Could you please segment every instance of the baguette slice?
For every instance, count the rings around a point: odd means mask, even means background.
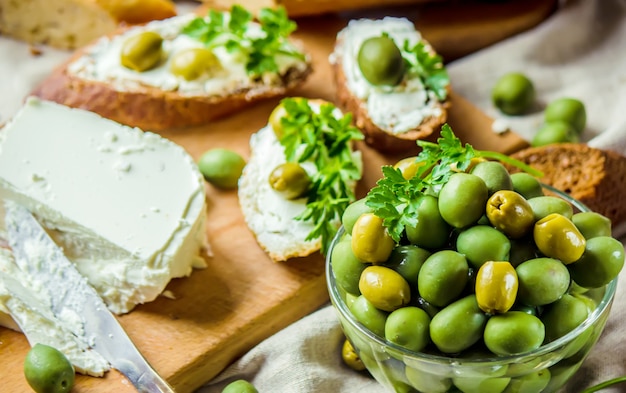
[[[542,171],[544,175],[540,180],[570,195],[584,204],[592,210],[601,214],[611,219],[614,228],[626,223],[626,204],[623,203],[624,185],[626,185],[626,157],[613,151],[594,148],[582,143],[564,143],[537,147],[527,148],[513,154],[512,157],[528,164],[537,169]],[[513,173],[520,170],[516,168],[508,168]]]
[[[397,47],[402,49],[404,41],[409,40],[413,45],[423,39],[412,23],[404,18],[386,17],[378,20],[363,19],[350,21],[348,25],[338,33],[333,53],[330,58],[337,91],[337,103],[344,111],[353,113],[356,126],[364,132],[366,143],[375,149],[384,153],[395,153],[413,151],[417,149],[416,141],[423,139],[434,141],[438,137],[440,128],[447,121],[447,113],[450,103],[448,97],[443,101],[438,100],[433,91],[425,89],[417,76],[406,76],[397,86],[391,87],[387,86],[381,87],[373,86],[363,76],[357,62],[357,55],[363,40],[386,33],[395,41]],[[426,43],[434,55],[434,50]]]
[[[73,49],[84,46],[96,38],[113,32],[122,24],[139,24],[171,17],[176,15],[175,4],[169,0],[34,0],[8,1],[0,1],[0,34],[10,36],[34,44],[45,44],[61,49]]]
[[[212,50],[223,65],[214,77],[205,77],[190,81],[170,73],[169,66],[172,56],[183,49],[203,47],[203,43],[181,33],[182,29],[194,19],[196,15],[182,15],[161,21],[155,21],[143,26],[136,26],[122,30],[113,35],[101,38],[92,44],[76,52],[70,60],[57,69],[33,91],[32,95],[68,106],[92,111],[123,124],[153,131],[202,125],[229,114],[260,100],[284,95],[291,89],[303,83],[311,72],[309,57],[305,55],[305,60],[287,57],[281,58],[279,63],[281,68],[279,73],[266,73],[260,78],[252,78],[245,71],[245,58],[222,47]],[[163,60],[154,68],[143,72],[133,71],[121,65],[120,54],[122,45],[127,38],[147,30],[158,32],[163,38]]]
[[[258,243],[274,262],[286,261],[291,258],[304,257],[319,251],[322,246],[322,239],[318,237],[311,240],[305,240],[315,226],[312,222],[293,219],[304,211],[307,203],[307,197],[291,200],[286,199],[272,189],[269,183],[269,177],[274,168],[286,162],[285,150],[277,138],[271,122],[250,137],[250,156],[239,180],[238,189],[239,203],[246,223],[255,237]],[[311,177],[318,171],[313,161],[305,161],[302,165]],[[362,160],[360,151],[352,151],[352,160],[362,173]],[[320,100],[308,100],[310,107],[314,110],[326,101]],[[338,119],[344,115],[336,108],[334,113]],[[340,218],[335,218],[334,223],[338,229],[340,223]],[[354,194],[356,182],[348,185]]]

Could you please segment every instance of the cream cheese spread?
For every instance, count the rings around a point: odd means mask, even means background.
[[[360,70],[357,60],[359,50],[365,39],[387,33],[401,51],[406,40],[412,47],[422,39],[421,35],[415,28],[412,22],[404,18],[386,17],[378,20],[362,19],[350,21],[347,27],[338,33],[337,41],[342,43],[335,46],[335,50],[330,57],[331,63],[341,62],[342,68],[345,75],[348,88],[358,99],[364,102],[372,122],[381,129],[398,134],[404,133],[416,128],[427,118],[441,116],[441,110],[436,94],[426,88],[418,76],[406,77],[396,86],[374,86],[367,81]]]
[[[205,47],[202,42],[181,33],[182,29],[196,16],[191,13],[163,20],[153,21],[145,25],[132,28],[121,34],[110,37],[102,37],[81,56],[68,65],[68,72],[83,79],[109,83],[118,91],[140,91],[147,86],[167,91],[175,91],[180,94],[190,96],[219,96],[231,94],[232,92],[251,88],[259,84],[246,73],[245,59],[240,53],[227,51],[224,47],[217,47],[212,50],[220,61],[222,70],[217,75],[188,81],[169,72],[169,62],[176,52],[187,49]],[[120,56],[122,46],[127,38],[144,31],[155,31],[163,37],[163,59],[157,67],[143,72],[134,71],[121,65]],[[291,56],[277,55],[276,60],[280,75],[293,68],[304,70],[307,66],[306,62]],[[263,83],[273,85],[280,82],[278,75],[269,73],[263,76]],[[252,36],[261,34],[260,24],[251,23],[247,33]],[[225,18],[230,14],[226,13]]]
[[[48,295],[48,291],[42,290],[41,285],[36,275],[31,276],[18,268],[10,251],[6,249],[0,249],[0,313],[4,312],[5,317],[10,316],[13,324],[8,326],[15,329],[19,326],[32,346],[37,343],[45,344],[53,347],[62,352],[74,366],[78,372],[94,376],[102,376],[110,367],[109,363],[98,353],[92,350],[84,333],[82,322],[76,315],[63,315],[57,318],[52,311],[52,302]],[[77,298],[80,293],[74,294]],[[62,276],[57,278],[62,281]]]
[[[238,191],[241,208],[249,228],[255,235],[257,240],[270,253],[289,255],[297,255],[298,251],[319,249],[321,243],[320,239],[305,240],[314,228],[314,223],[294,219],[306,209],[307,197],[291,200],[285,198],[270,186],[269,177],[274,168],[286,162],[285,150],[277,138],[273,128],[268,124],[250,137],[250,143],[251,154],[240,179]],[[312,161],[305,161],[300,164],[311,178],[318,170]],[[354,162],[361,163],[361,155],[360,151],[353,151]],[[308,102],[313,110],[318,110],[320,106],[313,102]],[[336,113],[338,119],[343,115],[337,108]]]
[[[206,265],[200,255],[206,243],[204,226],[205,208],[204,181],[193,160],[183,148],[155,134],[124,126],[90,112],[30,98],[14,118],[0,132],[0,199],[15,201],[33,212],[70,259],[102,297],[112,312],[127,313],[137,304],[152,301],[161,293],[172,278],[190,275],[193,268]]]

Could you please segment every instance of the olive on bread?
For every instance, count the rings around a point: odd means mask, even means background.
[[[296,27],[295,22],[289,20],[283,9],[264,10],[255,21],[251,13],[235,5],[230,11],[219,12],[212,10],[204,17],[188,14],[125,29],[113,35],[104,37],[77,52],[68,62],[56,70],[34,90],[33,95],[69,106],[89,110],[121,123],[151,131],[202,125],[260,100],[283,95],[306,80],[311,71],[310,57],[289,37]]]
[[[362,133],[351,124],[352,119],[350,114],[345,115],[331,103],[321,100],[310,100],[303,98],[285,98],[274,110],[267,125],[250,137],[250,156],[239,180],[238,189],[239,202],[245,221],[259,244],[273,261],[284,261],[291,258],[306,256],[320,250],[324,255],[340,225],[341,216],[347,205],[355,200],[355,187],[362,174],[362,160],[360,151],[353,149],[354,141],[362,138]]]
[[[364,132],[366,143],[379,151],[393,153],[409,151],[416,148],[416,141],[422,139],[435,139],[438,131],[446,121],[449,104],[449,78],[441,58],[415,28],[412,22],[404,18],[386,17],[378,20],[368,19],[351,20],[338,34],[333,52],[330,57],[337,90],[337,101],[342,110],[353,113],[356,126]]]

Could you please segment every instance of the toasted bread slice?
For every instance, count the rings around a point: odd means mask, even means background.
[[[232,113],[243,107],[263,99],[285,95],[289,90],[304,82],[311,71],[310,58],[293,43],[285,40],[284,45],[298,54],[301,58],[283,55],[275,55],[278,71],[268,71],[258,75],[250,75],[246,68],[249,57],[222,47],[215,47],[211,50],[220,63],[212,74],[203,73],[198,79],[188,80],[170,71],[170,63],[176,54],[191,48],[204,48],[204,44],[196,38],[183,34],[182,30],[196,19],[196,15],[182,15],[171,18],[125,29],[103,38],[80,50],[66,63],[57,69],[33,91],[33,95],[69,106],[92,111],[123,124],[153,131],[201,125]],[[156,32],[163,38],[161,60],[154,67],[144,71],[136,71],[123,66],[120,59],[122,48],[127,39],[147,31]],[[250,21],[251,30],[259,31],[259,24]]]
[[[176,15],[175,3],[169,0],[27,0],[23,1],[0,1],[0,34],[10,36],[34,44],[45,44],[62,49],[74,49],[85,45],[99,37],[113,32],[122,24],[139,24],[172,17]]]
[[[350,21],[348,25],[338,33],[333,53],[330,58],[337,90],[337,103],[344,111],[353,113],[356,126],[364,132],[366,143],[377,150],[386,153],[408,152],[417,148],[416,141],[422,139],[434,140],[438,137],[440,128],[447,119],[447,111],[450,104],[448,98],[449,87],[446,87],[445,99],[439,99],[433,91],[420,81],[420,76],[407,71],[397,86],[376,86],[368,82],[359,68],[357,57],[362,43],[368,38],[388,34],[405,57],[404,44],[406,39],[411,46],[421,41],[432,55],[437,56],[432,48],[415,29],[413,23],[406,19],[387,17],[379,20],[362,19]]]
[[[610,218],[615,228],[626,222],[626,206],[623,202],[623,186],[626,182],[626,157],[613,151],[594,148],[582,143],[559,143],[545,146],[526,148],[511,156],[543,172],[543,176],[540,180],[545,183],[567,193],[584,204],[592,210]],[[511,166],[510,171],[515,172],[520,170]]]
[[[287,199],[271,187],[269,179],[273,169],[286,162],[285,149],[278,139],[271,122],[250,137],[250,156],[239,180],[238,189],[239,202],[245,221],[261,247],[274,262],[284,261],[291,258],[308,256],[320,250],[323,246],[321,236],[308,240],[306,239],[318,223],[307,220],[299,220],[295,218],[305,211],[307,204],[312,198],[310,194],[293,200]],[[300,163],[310,177],[314,177],[319,170],[313,160],[309,160]],[[362,172],[361,153],[352,149],[351,157],[352,162],[359,170],[359,179]],[[322,100],[308,100],[309,105],[314,111],[326,102]],[[340,224],[340,217],[326,217],[336,229]],[[353,194],[356,186],[356,180],[346,184]],[[337,118],[344,117],[340,110],[336,109],[333,113]],[[349,147],[353,144],[349,141]]]

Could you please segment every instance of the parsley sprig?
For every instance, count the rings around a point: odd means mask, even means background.
[[[375,214],[383,219],[383,223],[394,240],[399,241],[406,226],[416,225],[419,198],[429,190],[436,193],[449,179],[453,173],[466,170],[471,164],[473,158],[485,158],[499,161],[519,168],[537,177],[541,177],[542,173],[522,162],[498,152],[477,150],[468,144],[463,145],[460,140],[456,137],[448,124],[443,124],[441,134],[436,143],[424,141],[417,141],[422,150],[415,159],[419,166],[416,175],[408,180],[404,178],[400,169],[389,166],[382,166],[383,176],[369,192],[366,197],[366,205],[372,208]]]
[[[231,53],[238,52],[246,57],[246,72],[253,77],[258,77],[268,72],[274,73],[279,71],[276,55],[285,55],[305,61],[305,55],[288,42],[288,37],[297,27],[296,23],[288,18],[284,7],[261,9],[258,16],[261,34],[250,34],[250,25],[254,23],[252,14],[240,5],[233,5],[229,12],[210,10],[207,17],[199,17],[194,19],[182,29],[182,33],[200,41],[210,48],[223,46]]]
[[[419,76],[422,81],[427,88],[435,93],[438,99],[442,101],[446,99],[448,92],[447,88],[449,84],[449,76],[445,67],[441,56],[434,52],[424,40],[421,40],[411,47],[409,40],[405,40],[403,45],[402,54],[408,66],[408,72]]]
[[[281,118],[282,134],[279,140],[284,148],[287,161],[300,163],[306,161],[313,161],[318,171],[312,177],[312,185],[307,195],[306,209],[296,219],[313,223],[314,227],[305,240],[321,238],[322,242],[321,253],[326,254],[337,229],[340,218],[347,205],[356,199],[352,186],[361,178],[361,165],[353,156],[351,145],[353,141],[363,139],[363,134],[351,124],[352,118],[351,113],[338,118],[336,107],[329,103],[320,104],[319,110],[313,110],[306,99],[286,98],[281,101],[287,115]]]

